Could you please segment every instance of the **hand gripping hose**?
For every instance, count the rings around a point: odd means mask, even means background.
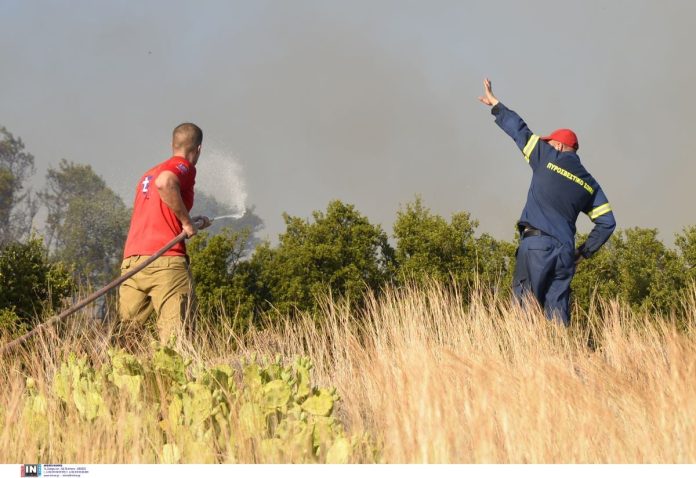
[[[145,261],[134,268],[130,271],[114,280],[110,283],[69,308],[58,315],[51,318],[20,337],[7,343],[0,348],[0,356],[10,351],[44,329],[66,318],[79,310],[116,287],[143,269],[165,253],[174,246],[186,238],[186,231],[182,232]]]

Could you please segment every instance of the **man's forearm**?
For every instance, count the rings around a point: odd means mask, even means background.
[[[578,247],[578,251],[583,257],[588,258],[595,254],[607,241],[614,231],[616,226],[616,223],[612,214],[610,213],[595,222],[595,226],[590,233],[585,243]]]

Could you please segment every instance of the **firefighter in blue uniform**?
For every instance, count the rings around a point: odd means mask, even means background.
[[[609,238],[617,225],[610,205],[600,186],[583,166],[577,153],[579,145],[575,133],[567,129],[557,130],[544,138],[533,134],[521,117],[501,103],[493,94],[490,82],[487,78],[484,82],[484,95],[478,99],[492,108],[491,112],[495,117],[495,123],[515,141],[532,170],[532,178],[525,207],[518,222],[520,237],[513,282],[513,291],[519,299],[530,292],[543,307],[547,318],[560,320],[566,326],[570,324],[569,311],[570,285],[576,266],[581,260],[591,257]],[[576,219],[582,211],[594,222],[594,227],[584,243],[575,249]]]

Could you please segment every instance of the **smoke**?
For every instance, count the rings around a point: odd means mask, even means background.
[[[243,173],[243,167],[237,158],[229,151],[206,146],[197,165],[196,188],[213,197],[221,204],[232,209],[234,213],[224,217],[241,218],[246,211],[247,189]]]
[[[205,90],[220,92],[206,129],[225,136],[244,159],[254,194],[253,201],[272,234],[283,230],[282,211],[308,218],[312,210],[323,209],[330,200],[337,199],[354,204],[373,221],[389,229],[399,205],[413,199],[416,193],[423,193],[429,205],[446,214],[473,206],[461,193],[468,188],[466,157],[472,154],[474,147],[463,145],[457,106],[447,91],[442,91],[421,66],[426,59],[420,48],[410,48],[407,57],[378,40],[382,26],[379,17],[357,19],[339,14],[347,7],[335,4],[330,8],[319,5],[279,3],[263,17],[263,29],[248,33],[249,52],[216,64],[217,74],[207,76]],[[428,194],[434,181],[440,182],[437,194]]]
[[[621,227],[658,227],[666,238],[694,220],[683,205],[695,202],[690,182],[696,168],[690,157],[695,145],[691,129],[696,69],[690,58],[696,2],[607,1],[568,2],[560,7],[550,0],[469,2],[360,1],[342,2],[260,0],[253,2],[211,2],[202,7],[190,3],[148,2],[135,15],[130,6],[115,2],[102,6],[86,1],[71,10],[52,3],[14,2],[0,7],[5,28],[0,29],[0,43],[4,47],[0,121],[26,143],[40,170],[62,158],[91,165],[130,202],[133,186],[143,171],[168,157],[171,128],[186,120],[201,125],[207,138],[224,138],[224,147],[215,150],[206,139],[198,170],[197,186],[240,212],[253,202],[271,237],[284,229],[281,212],[306,217],[335,198],[352,203],[372,221],[389,230],[398,208],[420,192],[427,206],[442,216],[465,209],[481,221],[480,230],[509,240],[525,198],[531,174],[513,143],[494,125],[488,110],[476,102],[483,76],[490,76],[501,100],[520,113],[538,134],[567,126],[579,132],[582,160],[606,191]],[[592,226],[583,218],[580,229]]]

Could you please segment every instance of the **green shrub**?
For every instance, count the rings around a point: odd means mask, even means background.
[[[0,309],[0,333],[8,334],[11,337],[17,337],[27,332],[29,327],[27,323],[15,313],[13,308]]]
[[[50,313],[59,308],[62,299],[69,295],[72,288],[71,274],[66,265],[60,262],[50,262],[41,237],[32,237],[25,243],[11,243],[0,251],[0,310],[10,311],[3,313],[3,324],[9,325],[14,321],[17,330],[30,325],[32,318]],[[11,318],[9,314],[15,314],[15,319]]]
[[[231,320],[233,328],[239,331],[246,330],[253,318],[257,302],[251,265],[248,261],[243,261],[251,236],[248,231],[235,231],[224,227],[219,234],[213,235],[203,232],[195,236],[186,247],[191,259],[191,271],[193,276],[196,295],[200,310],[202,320],[208,320],[212,317],[225,317]]]

